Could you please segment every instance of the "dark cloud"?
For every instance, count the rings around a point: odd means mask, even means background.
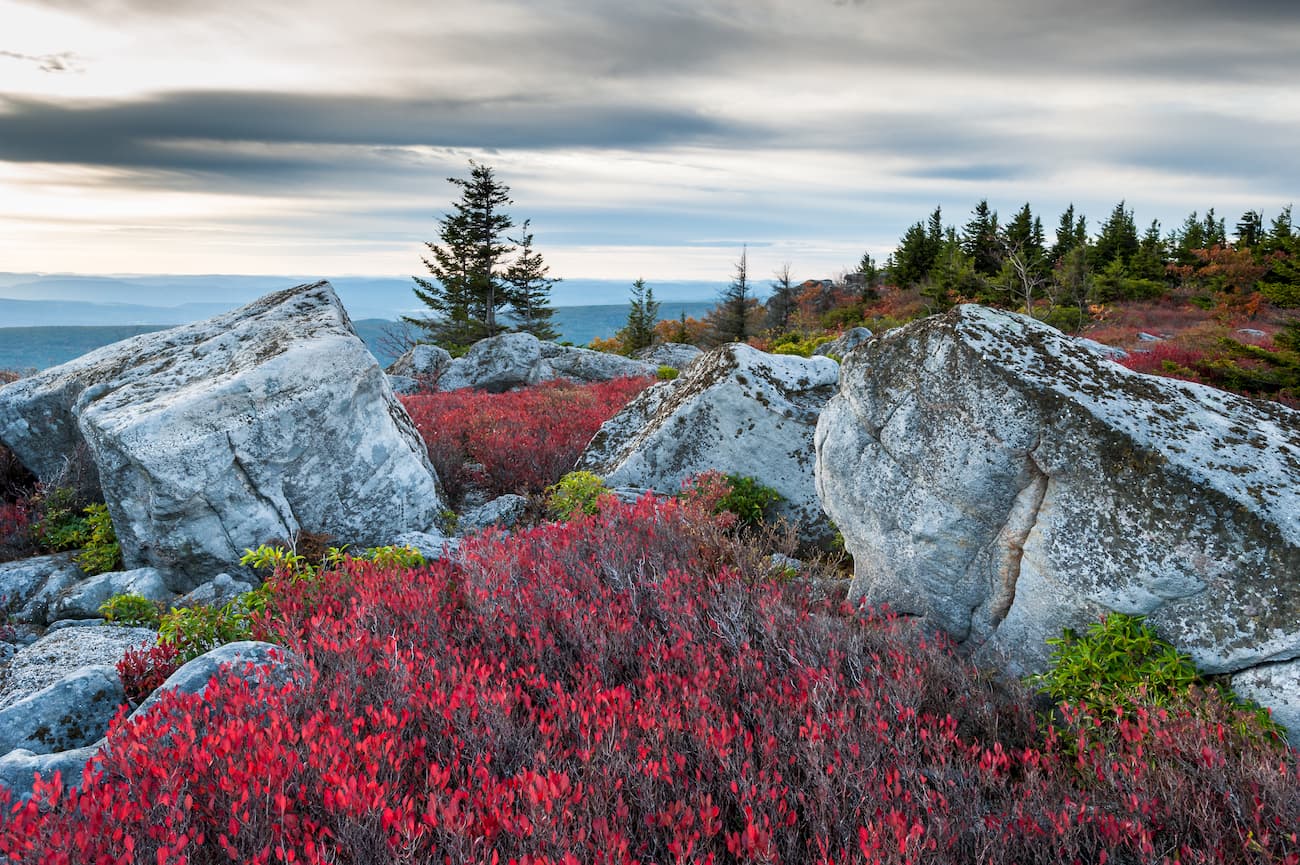
[[[506,101],[468,102],[271,93],[185,92],[127,102],[71,104],[20,98],[0,99],[0,160],[19,162],[56,162],[117,167],[224,173],[278,172],[301,162],[315,164],[317,157],[273,145],[341,145],[382,149],[420,146],[489,148],[640,147],[704,140],[726,131],[716,122],[697,113],[650,107],[548,104]],[[242,147],[247,144],[272,145],[266,148]]]
[[[0,57],[12,59],[36,64],[41,71],[54,73],[63,72],[80,72],[84,69],[77,55],[72,52],[62,52],[53,54],[33,55],[0,49]]]

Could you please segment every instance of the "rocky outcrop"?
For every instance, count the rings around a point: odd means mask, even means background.
[[[833,392],[839,365],[829,359],[768,354],[743,344],[727,344],[700,357],[680,378],[648,388],[601,428],[578,461],[577,467],[603,476],[608,485],[652,489],[662,493],[676,493],[686,478],[711,469],[754,477],[785,497],[778,510],[795,522],[806,539],[823,540],[832,532],[817,500],[813,480],[813,432],[820,409]]]
[[[115,666],[129,648],[151,645],[155,642],[158,633],[145,628],[112,626],[108,627],[72,627],[49,632],[35,642],[20,649],[6,662],[0,666],[0,710],[54,684],[85,667],[100,665]]]
[[[359,546],[385,543],[396,531],[429,529],[443,507],[436,480],[418,433],[352,326],[331,286],[324,282],[285,290],[213,319],[123,341],[0,389],[0,438],[32,471],[45,475],[82,439],[89,445],[127,567],[157,566],[175,592],[191,589],[205,576],[237,567],[243,550],[274,537],[291,537],[299,529],[326,533]]]
[[[635,357],[640,360],[655,367],[668,366],[680,371],[684,370],[704,353],[699,348],[693,345],[678,343],[660,343],[636,352]]]
[[[605,381],[623,377],[655,375],[656,366],[617,355],[545,342],[528,333],[509,333],[477,341],[463,357],[451,361],[442,371],[437,380],[437,389],[443,391],[472,388],[494,392],[503,392],[512,388],[563,378],[582,383]]]
[[[855,327],[846,331],[837,338],[819,346],[812,352],[816,356],[827,356],[836,359],[843,359],[849,351],[865,342],[873,336],[872,331],[865,327]]]
[[[1198,385],[1134,374],[1044,324],[1018,315],[967,306],[882,335],[846,357],[838,394],[823,411],[816,434],[818,492],[856,561],[851,597],[923,617],[1015,672],[1042,670],[1050,652],[1044,641],[1113,611],[1145,615],[1156,630],[1209,673],[1235,673],[1300,658],[1300,414],[1278,405],[1256,402]]]
[[[126,700],[122,685],[114,666],[97,665],[82,668],[0,711],[0,755],[21,748],[36,754],[43,754],[82,748],[92,744],[104,736],[113,717]]]
[[[526,513],[529,501],[525,496],[514,494],[507,494],[492,500],[476,508],[471,509],[461,514],[457,523],[457,534],[466,535],[478,532],[491,527],[506,529],[512,528],[522,520]]]
[[[40,625],[47,624],[50,607],[63,592],[85,578],[85,574],[73,561],[74,553],[60,553],[0,564],[0,613],[14,622]]]
[[[444,349],[435,345],[422,344],[411,347],[387,368],[388,375],[402,376],[417,380],[421,379],[435,381],[452,361],[452,356]]]

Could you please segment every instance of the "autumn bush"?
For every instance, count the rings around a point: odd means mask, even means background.
[[[281,619],[258,618],[257,631],[303,657],[307,673],[297,685],[251,686],[229,677],[214,679],[205,698],[170,693],[143,719],[117,721],[77,793],[44,782],[26,803],[0,805],[0,860],[16,863],[395,863],[868,862],[899,863],[1300,862],[1297,756],[1234,733],[1235,709],[1201,693],[1202,706],[1139,707],[1119,721],[1064,707],[1062,727],[1038,728],[1029,692],[978,672],[907,620],[847,606],[699,549],[700,524],[713,516],[690,499],[645,500],[629,505],[607,499],[596,514],[503,536],[495,533],[467,540],[459,559],[406,570],[353,559],[311,581],[273,581]]]
[[[508,493],[539,494],[573,468],[576,459],[600,426],[650,383],[650,378],[626,378],[607,382],[582,385],[560,380],[499,394],[466,389],[440,393],[404,396],[400,398],[425,440],[430,457],[451,500],[456,502],[471,485],[495,496]]]

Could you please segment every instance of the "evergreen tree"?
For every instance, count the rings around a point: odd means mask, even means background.
[[[1129,271],[1135,279],[1163,282],[1167,279],[1167,248],[1161,233],[1161,228],[1158,220],[1153,220],[1140,241],[1138,250],[1129,263]]]
[[[1264,236],[1263,219],[1261,212],[1251,210],[1244,213],[1236,225],[1236,247],[1244,249],[1251,249],[1258,245]]]
[[[972,218],[965,226],[962,237],[962,249],[971,260],[976,273],[986,276],[994,276],[1000,271],[1001,261],[997,213],[990,209],[986,199],[980,201],[972,212]]]
[[[1092,248],[1091,257],[1094,267],[1099,269],[1104,268],[1116,261],[1125,268],[1140,247],[1133,212],[1125,209],[1125,202],[1121,201],[1114,209],[1102,228]]]
[[[497,320],[497,314],[510,301],[502,264],[506,255],[514,249],[504,234],[515,224],[504,208],[511,203],[508,187],[496,180],[492,168],[470,161],[471,178],[447,178],[461,190],[461,198],[453,206],[453,211],[439,220],[439,243],[425,243],[431,254],[422,260],[433,279],[414,278],[417,285],[414,293],[434,314],[423,318],[407,317],[407,321],[424,329],[430,338],[449,348],[462,348],[479,338],[499,334],[504,328]]]
[[[1027,261],[1034,262],[1036,267],[1045,259],[1044,236],[1041,220],[1033,215],[1029,203],[1025,203],[1003,230],[1003,245],[1007,251],[1019,251]]]
[[[542,340],[555,340],[559,335],[550,320],[554,312],[549,303],[551,287],[562,280],[548,277],[549,267],[544,263],[542,255],[533,249],[533,234],[529,231],[530,221],[525,219],[521,229],[521,238],[511,240],[519,248],[519,254],[506,271],[504,280],[508,287],[508,300],[515,323],[515,330],[530,333]]]
[[[889,269],[893,282],[900,287],[907,288],[921,283],[928,278],[943,245],[943,231],[941,209],[937,206],[926,224],[919,222],[908,228],[892,256]]]
[[[787,329],[790,316],[796,307],[798,291],[791,274],[790,266],[787,262],[774,275],[774,281],[769,284],[773,291],[766,304],[766,327],[780,331]]]
[[[735,267],[735,276],[727,288],[722,292],[719,304],[709,315],[712,337],[717,343],[734,342],[745,342],[751,334],[750,319],[757,306],[757,301],[752,295],[747,273],[747,249],[742,249],[742,253]]]
[[[1216,219],[1214,207],[1207,211],[1203,227],[1205,248],[1211,248],[1215,246],[1227,246],[1227,239],[1225,222],[1223,218]]]
[[[1055,242],[1048,252],[1048,257],[1053,266],[1059,266],[1067,254],[1077,247],[1085,246],[1087,242],[1086,219],[1082,214],[1076,215],[1074,206],[1072,202],[1061,215],[1055,234]]]
[[[922,287],[922,295],[929,300],[933,309],[940,311],[947,309],[959,298],[972,297],[983,288],[984,282],[975,269],[973,258],[965,252],[954,228],[949,228],[941,244],[929,277]]]
[[[870,253],[865,252],[858,266],[858,275],[861,279],[859,293],[859,302],[864,305],[879,300],[880,296],[877,288],[881,275],[880,269]]]
[[[1182,228],[1173,232],[1169,244],[1173,260],[1178,265],[1184,267],[1195,266],[1200,260],[1194,251],[1208,248],[1204,222],[1199,218],[1197,212],[1193,211],[1184,221]]]
[[[1300,307],[1300,234],[1296,233],[1292,223],[1292,209],[1289,204],[1272,220],[1269,232],[1260,245],[1262,250],[1267,256],[1269,271],[1259,282],[1259,291],[1276,305],[1287,307]]]
[[[622,344],[624,352],[630,355],[642,349],[649,348],[655,341],[655,326],[658,320],[660,304],[654,300],[653,289],[646,286],[643,279],[638,278],[633,284],[631,292],[631,305],[625,327],[616,334]]]

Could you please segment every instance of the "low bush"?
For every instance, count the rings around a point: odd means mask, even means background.
[[[677,379],[680,373],[678,369],[669,365],[661,365],[657,368],[656,375],[656,379],[660,381],[669,381]]]
[[[152,645],[128,648],[116,666],[127,699],[136,706],[153,693],[173,673],[182,665],[180,649],[175,645],[168,643],[160,643]]]
[[[81,545],[82,549],[74,560],[85,573],[92,575],[118,570],[123,565],[120,546],[116,538],[114,529],[106,504],[92,504],[83,510],[89,531]]]
[[[109,622],[126,626],[139,626],[157,629],[162,615],[160,605],[138,594],[128,593],[113,596],[99,607],[100,615]]]
[[[547,488],[547,509],[551,515],[560,520],[568,520],[580,514],[593,515],[598,512],[601,499],[608,495],[609,491],[602,478],[590,472],[584,471],[574,471],[567,474],[554,485]]]
[[[320,575],[324,585],[273,578],[280,617],[266,633],[306,659],[307,676],[299,685],[251,686],[232,677],[214,679],[205,698],[170,693],[144,718],[117,724],[77,793],[43,782],[28,802],[11,806],[0,793],[0,857],[9,862],[308,863],[437,862],[692,862],[1055,863],[1070,862],[1295,863],[1300,856],[1297,756],[1237,735],[1229,722],[1234,710],[1206,692],[1196,708],[1139,706],[1122,719],[1071,709],[1064,732],[1036,727],[1027,691],[979,673],[908,621],[811,598],[806,588],[709,565],[692,541],[700,512],[685,501],[644,499],[631,506],[608,500],[597,514],[515,533],[471,538],[458,558],[404,571],[350,558]]]
[[[501,394],[492,394],[468,389],[435,394],[403,396],[403,402],[425,440],[431,460],[451,501],[458,502],[469,487],[477,487],[494,496],[510,493],[538,495],[572,469],[576,459],[600,426],[650,383],[653,379],[633,378],[586,385],[556,381]]]

